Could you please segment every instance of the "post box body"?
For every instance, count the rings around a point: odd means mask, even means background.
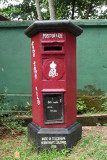
[[[39,149],[48,148],[53,147],[51,148],[56,148],[60,150],[66,147],[70,148],[75,145],[80,138],[82,133],[82,127],[80,123],[76,122],[76,37],[82,33],[82,29],[74,24],[67,20],[63,20],[61,21],[41,21],[33,23],[25,32],[26,35],[31,38],[31,52],[32,74],[32,122],[28,126],[28,140],[32,143]]]
[[[60,31],[62,32],[47,32],[39,33],[31,38],[31,44],[32,66],[32,106],[33,122],[37,124],[38,126],[48,128],[54,128],[52,127],[61,128],[65,128],[76,122],[76,37],[72,34],[68,32],[64,31]]]

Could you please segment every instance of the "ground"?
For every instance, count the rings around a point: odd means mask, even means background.
[[[89,126],[87,127],[82,127],[82,138],[78,143],[72,150],[71,152],[65,151],[61,152],[61,154],[58,153],[60,152],[52,153],[54,152],[49,153],[45,152],[39,153],[37,153],[37,150],[35,150],[34,146],[33,146],[27,142],[27,133],[23,134],[19,134],[17,131],[16,134],[12,136],[10,132],[6,129],[1,128],[0,131],[0,160],[12,160],[16,159],[25,160],[62,160],[66,159],[75,160],[106,160],[107,152],[107,127],[105,126]]]

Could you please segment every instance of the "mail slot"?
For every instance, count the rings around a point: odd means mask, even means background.
[[[60,41],[56,43],[55,42],[51,42],[51,43],[45,40],[45,43],[42,39],[42,44],[41,49],[42,47],[42,52],[40,53],[45,54],[54,54],[52,53],[59,54],[64,53],[64,41]],[[47,32],[47,34],[48,34],[48,33]],[[54,33],[53,32],[53,34],[54,34]]]
[[[32,122],[28,126],[28,137],[31,142],[35,144],[35,146],[42,148],[51,147],[58,148],[56,149],[61,149],[65,146],[69,148],[77,143],[76,142],[80,139],[82,133],[81,124],[77,122],[76,117],[76,36],[78,36],[82,33],[82,29],[74,24],[68,20],[62,20],[60,21],[43,21],[35,22],[30,26],[26,29],[25,34],[31,38],[31,53],[32,75]],[[54,141],[55,137],[59,137],[60,142]]]
[[[44,46],[44,51],[61,51],[62,50],[62,46]]]

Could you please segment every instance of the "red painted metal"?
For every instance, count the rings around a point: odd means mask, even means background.
[[[37,124],[38,126],[46,128],[65,128],[76,122],[76,36],[75,36],[71,33],[67,31],[61,31],[57,32],[47,32],[39,33],[32,37],[31,40],[31,44],[32,66],[32,110],[33,122]],[[43,98],[42,94],[45,93],[50,93],[48,92],[52,93],[55,92],[64,93],[64,123],[54,124],[44,124],[43,102]],[[53,67],[56,70],[52,71]]]

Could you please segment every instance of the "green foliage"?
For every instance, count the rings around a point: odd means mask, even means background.
[[[0,95],[0,124],[3,120],[3,115],[4,109],[8,104],[5,103],[6,98],[7,94],[7,88],[4,89],[4,94]]]
[[[89,96],[94,96],[98,95],[96,96],[104,95],[104,91],[103,91],[99,88],[100,89],[95,89],[97,88],[93,85],[86,85],[86,87],[85,85],[83,89],[79,89],[78,92],[79,95],[86,95],[84,96],[89,95],[87,96],[91,95]],[[102,98],[101,96],[100,98]]]
[[[15,117],[17,116],[12,113],[8,114],[6,114],[2,113],[0,109],[1,114],[0,117],[0,127],[4,127],[10,130],[12,134],[16,133],[12,131],[16,129],[19,133],[20,131],[20,133],[24,132],[22,125],[23,125],[24,121],[25,120],[20,120],[20,121]],[[0,108],[1,110],[1,106]]]
[[[106,127],[107,127],[107,123],[106,123],[104,124],[102,125]]]
[[[97,113],[98,112],[95,107],[94,107],[90,108],[91,109],[87,112],[93,113]]]
[[[83,100],[86,105],[87,109],[87,111],[92,113],[101,112],[106,112],[107,110],[107,94],[99,88],[98,89],[93,85],[85,85],[83,89],[79,89],[78,92],[79,97]]]
[[[56,13],[56,19],[93,19],[99,18],[106,19],[107,17],[106,11],[102,10],[101,8],[102,6],[107,4],[107,1],[105,0],[102,1],[98,0],[78,0],[79,1],[73,0],[74,1],[68,0],[54,0],[54,4]],[[4,8],[0,9],[0,11],[3,15],[12,20],[13,20],[16,18],[19,20],[36,20],[38,19],[37,15],[36,8],[35,0],[23,0],[23,2],[17,5],[14,5],[10,4],[6,7],[5,8],[5,4],[7,4],[7,1],[3,0],[1,1],[4,1]],[[40,6],[41,10],[44,9],[46,10],[41,12],[43,13],[42,14],[43,20],[48,20],[50,19],[48,3],[48,0],[40,0]]]
[[[28,115],[32,115],[32,106],[28,101],[26,107],[25,105],[26,114]]]
[[[86,105],[83,100],[79,98],[78,100],[77,98],[77,114],[79,114],[86,113],[87,109]]]
[[[23,2],[17,5],[15,5],[9,4],[6,8],[5,6],[2,10],[1,8],[0,11],[3,15],[12,20],[16,18],[19,20],[32,20],[37,19],[37,13],[35,8],[36,8],[35,4],[35,0],[23,0]]]
[[[100,123],[96,123],[96,126],[101,126],[101,124]]]
[[[0,125],[1,127],[5,127],[12,131],[13,130],[17,129],[17,131],[22,132],[23,132],[22,124],[25,122],[23,120],[19,121],[17,120],[16,115],[12,113],[10,108],[9,104],[6,103],[5,100],[6,102],[7,89],[5,89],[4,92],[4,94],[0,96]]]
[[[21,130],[22,126],[22,124],[25,122],[23,120],[19,121],[17,120],[16,115],[15,115],[12,113],[8,114],[4,115],[3,113],[2,118],[2,123],[7,125],[8,127],[12,129],[12,130],[17,129]]]
[[[103,110],[107,111],[107,101],[106,101],[100,106],[104,109]]]

